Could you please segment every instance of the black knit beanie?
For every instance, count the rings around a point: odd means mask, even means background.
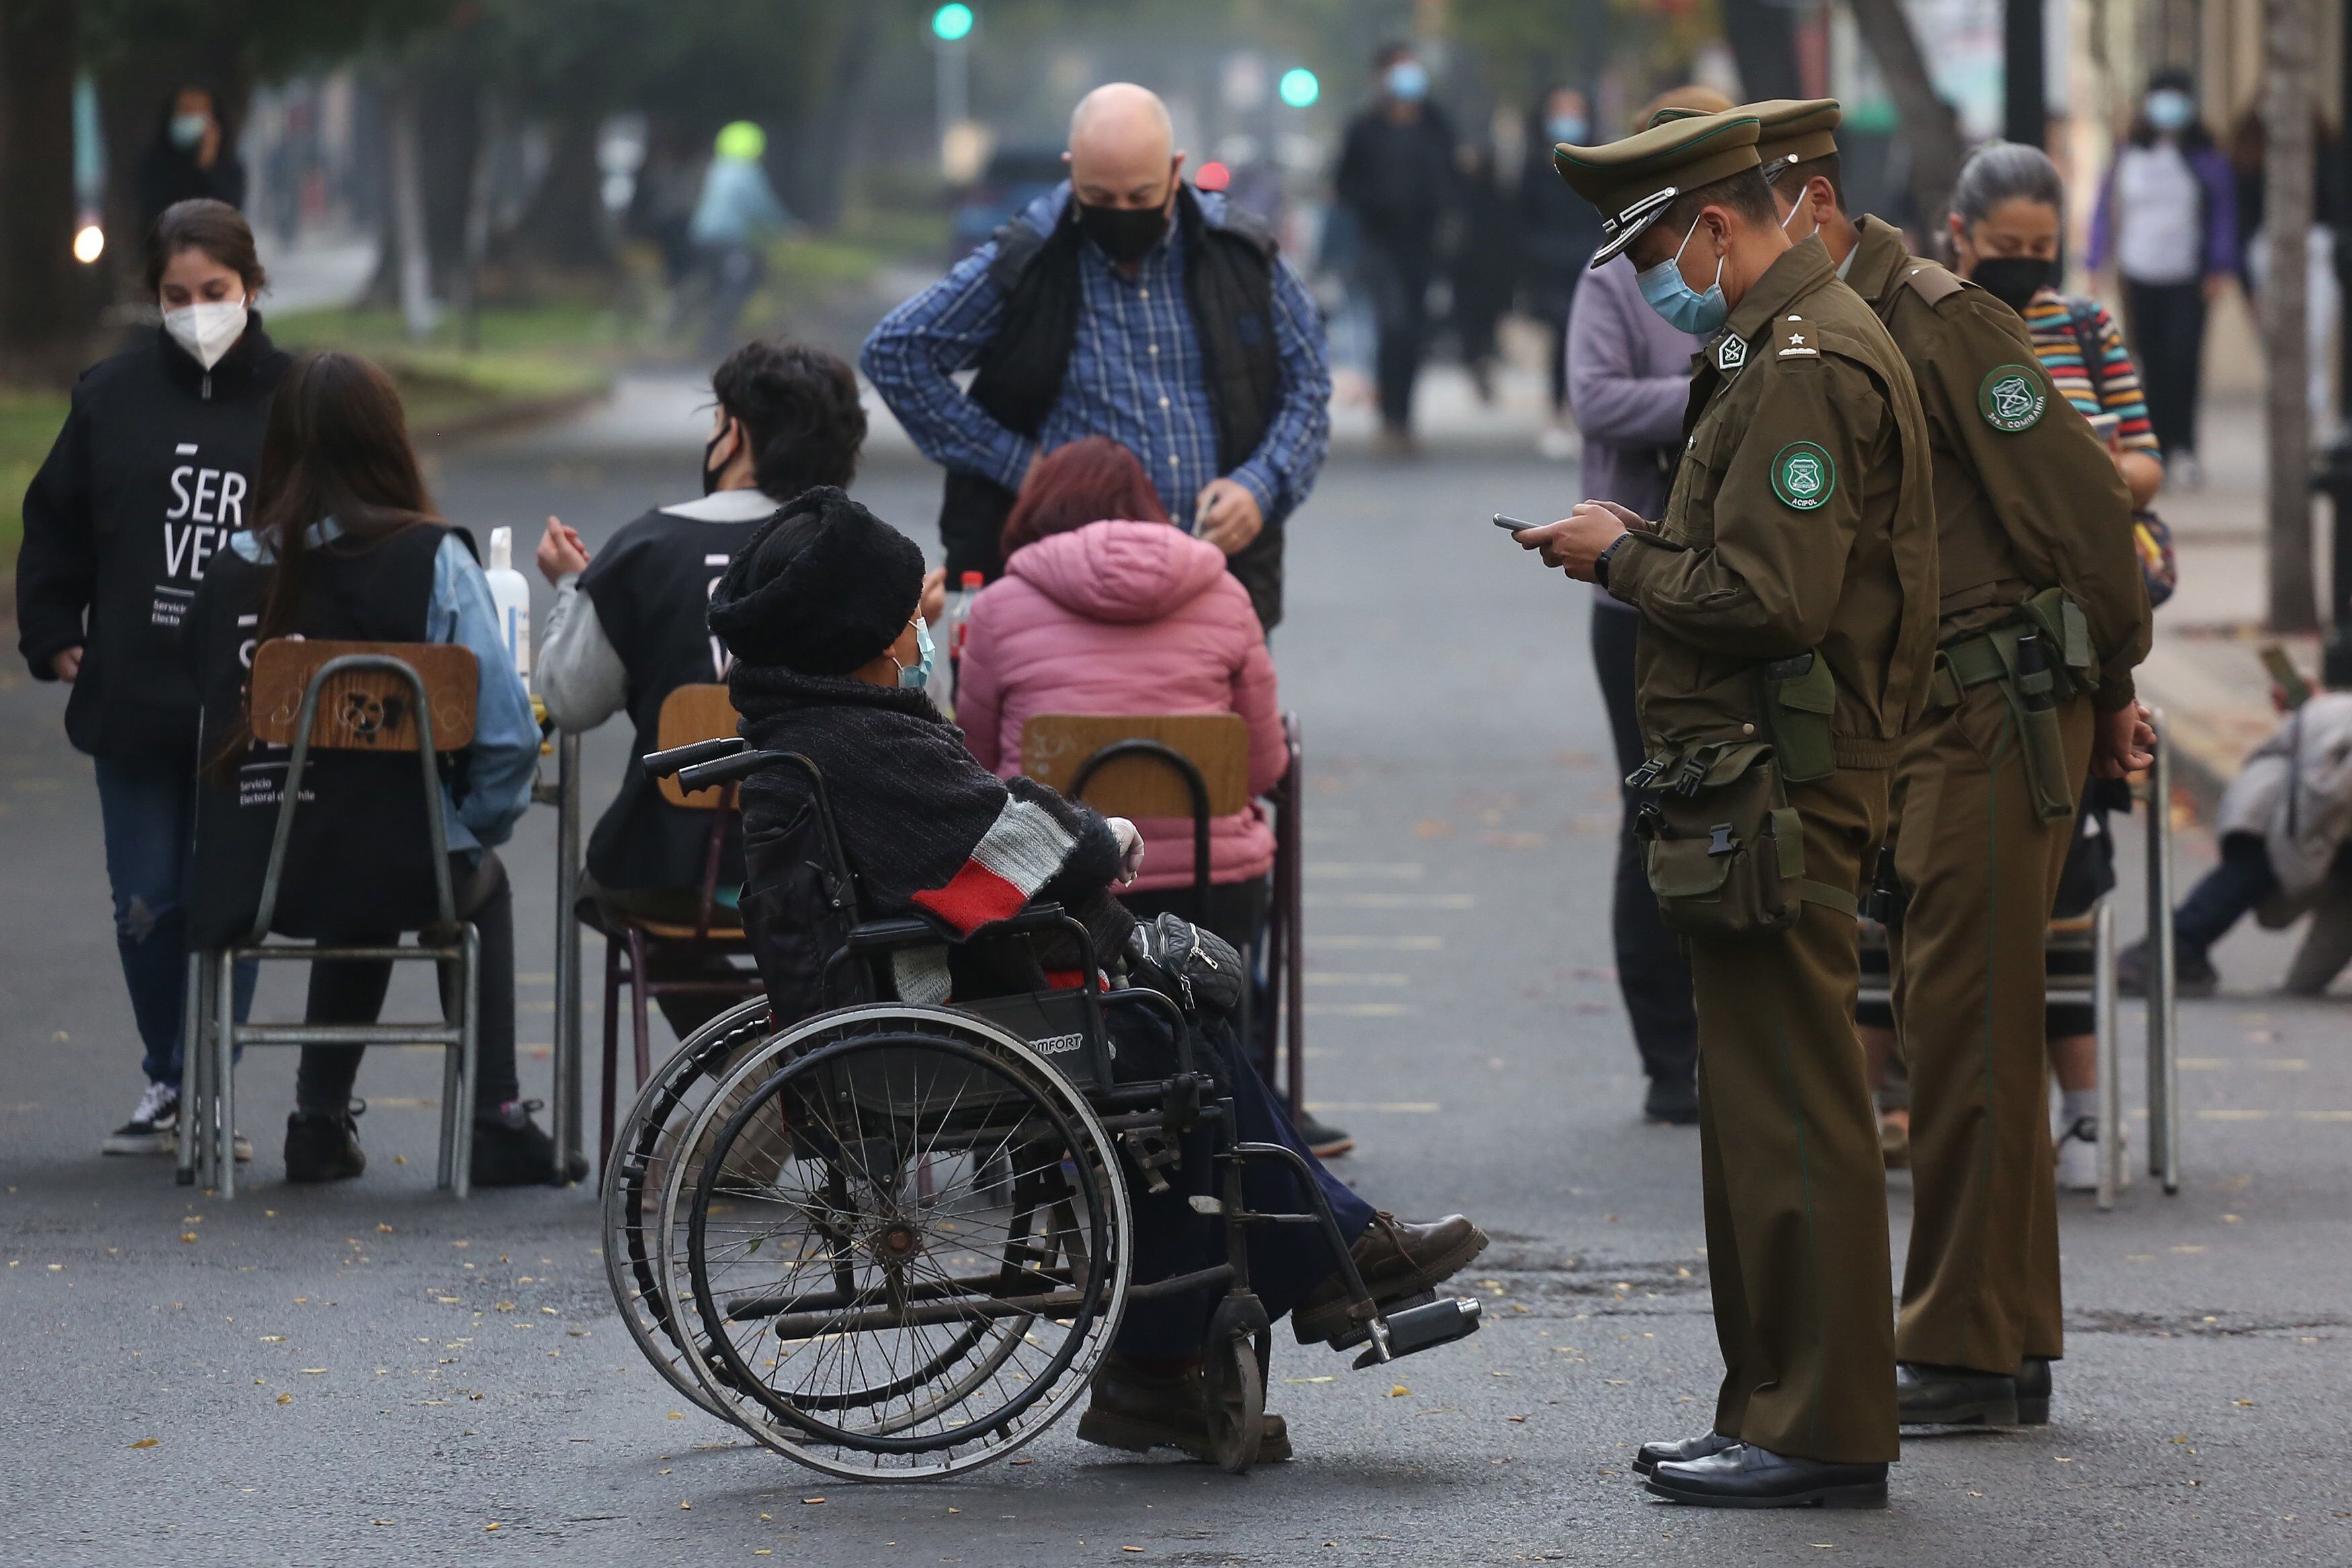
[[[807,489],[755,533],[731,562],[710,598],[708,623],[738,660],[753,664],[781,665],[805,674],[845,676],[877,657],[894,643],[919,605],[924,564],[920,549],[835,486]]]

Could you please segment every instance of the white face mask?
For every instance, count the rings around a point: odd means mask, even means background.
[[[164,311],[163,325],[171,338],[209,371],[239,339],[247,322],[247,302],[242,298],[231,301],[200,303]]]

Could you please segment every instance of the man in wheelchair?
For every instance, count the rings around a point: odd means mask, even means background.
[[[733,653],[730,690],[751,747],[809,758],[823,786],[796,768],[765,767],[742,783],[747,874],[742,904],[778,1028],[846,1002],[832,964],[845,937],[833,864],[849,869],[862,921],[920,919],[939,940],[893,948],[884,968],[898,1002],[940,1005],[1086,984],[1086,957],[1075,936],[992,936],[988,928],[1037,904],[1056,904],[1086,931],[1092,953],[1132,985],[1167,991],[1194,1017],[1216,1092],[1231,1098],[1233,1136],[1243,1144],[1280,1145],[1297,1158],[1241,1160],[1243,1206],[1262,1214],[1309,1215],[1318,1208],[1301,1174],[1311,1177],[1368,1292],[1385,1312],[1426,1292],[1475,1259],[1488,1238],[1461,1215],[1418,1226],[1372,1209],[1315,1161],[1206,992],[1239,962],[1213,936],[1192,978],[1166,949],[1189,952],[1196,938],[1181,921],[1142,928],[1107,889],[1133,876],[1141,854],[1136,831],[1024,778],[1002,780],[979,766],[923,691],[933,653],[918,612],[924,566],[918,547],[835,488],[804,494],[746,543],[711,597],[709,624]],[[1206,1287],[1132,1303],[1095,1379],[1080,1437],[1130,1451],[1167,1446],[1206,1458],[1212,1446],[1202,1364],[1219,1295]],[[1224,1260],[1227,1229],[1181,1188],[1208,1191],[1209,1145],[1196,1131],[1179,1134],[1128,1176],[1135,1227],[1132,1280],[1142,1286]],[[1288,1313],[1300,1343],[1353,1343],[1367,1332],[1325,1231],[1314,1224],[1248,1226],[1246,1281],[1272,1322]],[[1108,1037],[1122,1063],[1161,1048],[1149,1019],[1112,1022]],[[1280,1416],[1264,1417],[1258,1458],[1289,1457]]]

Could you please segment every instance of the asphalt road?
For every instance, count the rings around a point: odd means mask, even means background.
[[[437,1069],[425,1055],[380,1051],[362,1073],[369,1174],[323,1192],[282,1184],[277,1120],[290,1104],[291,1053],[257,1051],[239,1080],[260,1157],[236,1203],[173,1187],[165,1163],[100,1158],[95,1145],[137,1095],[137,1051],[113,955],[89,767],[62,742],[57,689],[0,676],[0,1534],[21,1563],[950,1563],[1513,1562],[2339,1563],[2352,1560],[2352,1488],[2343,1478],[2352,1242],[2352,1080],[2340,1002],[2282,1003],[2263,995],[2284,962],[2277,939],[2244,936],[2220,950],[2234,995],[2187,1007],[2188,1187],[2168,1199],[2142,1176],[2110,1216],[2070,1197],[2063,1216],[2071,1343],[2047,1429],[1910,1442],[1885,1514],[1718,1514],[1645,1501],[1626,1472],[1634,1443],[1705,1427],[1716,1375],[1693,1135],[1639,1124],[1639,1080],[1611,974],[1605,916],[1615,797],[1586,653],[1587,591],[1541,571],[1483,521],[1491,510],[1548,516],[1574,497],[1572,470],[1491,455],[1398,466],[1339,458],[1291,533],[1291,615],[1275,641],[1287,703],[1304,714],[1310,775],[1310,1097],[1362,1140],[1341,1171],[1379,1204],[1414,1217],[1465,1209],[1496,1239],[1465,1282],[1488,1298],[1483,1333],[1378,1375],[1280,1341],[1271,1403],[1289,1417],[1299,1458],[1243,1478],[1084,1448],[1065,1425],[1005,1465],[949,1485],[863,1490],[796,1469],[684,1405],[637,1358],[605,1296],[590,1190],[492,1192],[454,1204],[430,1189]],[[529,533],[554,508],[594,539],[692,483],[692,448],[660,466],[508,448],[447,458],[436,479],[452,517]],[[547,1082],[552,818],[537,810],[506,852],[520,888],[526,1092]],[[935,479],[900,465],[869,474],[859,494],[929,539]],[[625,742],[616,731],[591,743],[591,801],[600,801]],[[1899,1249],[1908,1191],[1898,1176],[1889,1198]]]

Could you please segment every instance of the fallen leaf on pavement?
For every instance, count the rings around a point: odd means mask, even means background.
[[[1408,1396],[1411,1393],[1410,1388],[1406,1385],[1400,1384],[1392,1386],[1388,1396],[1394,1397]]]
[[[160,1439],[152,1437],[146,1437],[131,1443],[128,1447],[133,1449],[140,1449],[150,1448],[159,1446]]]

